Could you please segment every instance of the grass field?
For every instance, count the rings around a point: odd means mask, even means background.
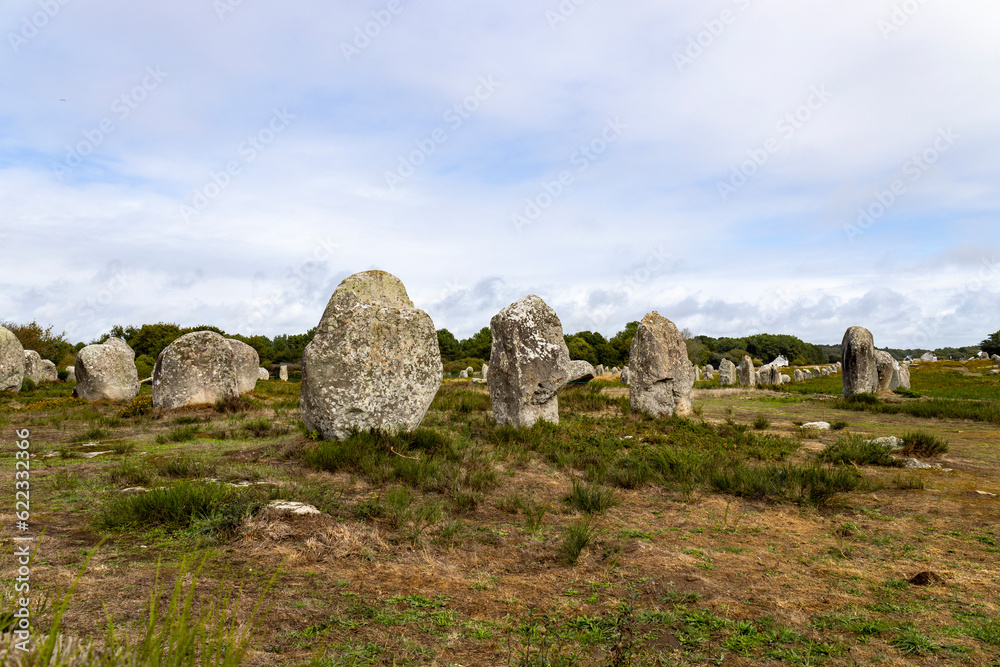
[[[627,387],[602,381],[560,392],[560,423],[520,431],[495,426],[484,386],[446,380],[420,430],[402,437],[358,432],[342,443],[315,441],[300,424],[297,383],[261,382],[245,400],[218,406],[159,412],[144,393],[133,405],[89,404],[70,398],[70,384],[45,385],[30,394],[0,396],[0,424],[9,436],[0,460],[13,497],[16,430],[31,431],[31,524],[43,533],[30,570],[35,628],[46,629],[58,618],[62,633],[107,647],[108,665],[129,655],[135,664],[360,665],[1000,665],[1000,494],[1000,460],[1000,426],[995,418],[1000,387],[992,362],[938,363],[913,367],[913,394],[851,404],[840,400],[840,375],[783,387],[781,391],[696,388],[690,419],[657,420],[629,413]],[[909,470],[863,442],[867,437],[905,434],[914,453],[943,469]],[[293,517],[263,509],[276,498],[313,504],[322,514]],[[4,606],[13,608],[16,565],[10,552],[4,560]],[[800,424],[820,419],[837,425],[834,431],[802,431]],[[13,499],[3,517],[3,538],[14,537]],[[926,571],[927,586],[908,581]]]

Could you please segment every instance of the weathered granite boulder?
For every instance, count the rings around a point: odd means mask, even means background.
[[[270,374],[269,370],[263,367],[259,367],[258,372],[257,381],[267,380],[271,379],[270,378]]]
[[[584,360],[572,360],[569,365],[567,383],[585,383],[593,380],[596,376],[596,370],[590,363]]]
[[[559,423],[557,390],[566,384],[570,374],[570,361],[561,323],[554,310],[536,295],[529,295],[507,306],[491,319],[492,346],[490,359],[491,365],[488,383],[494,417],[498,424],[519,427],[529,427],[539,420]]]
[[[67,382],[75,382],[75,366],[68,366],[64,369],[67,374]]]
[[[19,392],[21,388],[25,365],[25,352],[18,338],[7,328],[0,326],[0,391],[6,391]]]
[[[488,378],[489,368],[489,364],[484,362],[482,366],[481,373],[481,377],[484,381]]]
[[[911,380],[909,368],[909,364],[900,364],[898,371],[898,387],[904,389],[911,389]]]
[[[805,381],[805,377],[802,370],[796,369],[793,373],[793,381],[797,383]]]
[[[286,364],[281,364],[279,368],[279,379],[282,381],[288,381],[288,368]]]
[[[30,380],[37,385],[41,380],[41,364],[42,360],[38,352],[33,350],[24,350],[23,357],[23,377]]]
[[[459,376],[457,376],[461,379],[465,379],[469,378],[468,371],[464,369],[460,371],[459,372]]]
[[[752,387],[757,384],[756,378],[756,374],[753,362],[749,355],[745,355],[741,363],[737,369],[737,377],[739,385]]]
[[[599,365],[595,369],[599,376],[600,375],[604,375],[606,371],[604,366],[602,364],[597,364]]]
[[[726,386],[737,384],[737,367],[733,362],[727,359],[723,359],[720,365],[719,373],[721,385]]]
[[[104,400],[122,402],[132,401],[139,392],[139,381],[137,369],[134,362],[135,354],[131,347],[121,338],[109,338],[105,343],[85,346],[77,354],[74,367],[76,383],[73,396],[89,401],[99,401]]]
[[[47,359],[42,359],[40,367],[40,376],[42,381],[54,382],[58,380],[58,371],[55,365],[55,363]]]
[[[695,377],[695,369],[688,358],[685,343],[675,324],[654,311],[646,315],[641,321],[633,339],[630,351],[629,376],[630,403],[633,410],[659,417],[683,416],[691,413],[691,395]]]
[[[620,377],[620,381],[622,384],[629,385],[629,369],[627,366],[622,369]]]
[[[234,355],[234,362],[237,375],[237,387],[240,394],[248,393],[254,390],[259,376],[259,368],[260,360],[257,351],[251,346],[241,341],[234,339],[227,339]]]
[[[899,387],[900,382],[899,373],[899,364],[888,352],[881,350],[875,350],[874,352],[878,377],[878,392],[885,392],[891,391]]]
[[[190,405],[210,404],[239,396],[235,355],[227,339],[217,333],[209,331],[196,331],[177,338],[161,352],[157,359],[152,378],[152,400],[154,407],[172,409]]]
[[[715,369],[713,365],[708,363],[705,367],[705,372],[710,374],[714,373]]]
[[[792,379],[789,375],[785,374],[781,374],[779,375],[780,383],[783,384],[789,383],[793,380]]]
[[[696,366],[694,366],[695,381],[701,381],[702,379],[702,371],[700,367]]]
[[[768,364],[761,367],[758,371],[758,384],[767,385],[781,385],[780,372],[780,367]]]
[[[863,393],[875,393],[879,385],[879,379],[872,334],[866,328],[854,326],[846,330],[842,343],[843,379],[843,394],[847,396]]]
[[[336,289],[328,302],[313,339],[305,348],[302,361],[301,414],[306,427],[328,439],[344,439],[354,429],[376,429],[391,432],[413,431],[419,426],[442,382],[440,350],[434,324],[427,313],[415,307],[400,279],[384,271],[367,271],[349,276]]]

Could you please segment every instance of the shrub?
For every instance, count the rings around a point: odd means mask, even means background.
[[[199,428],[193,424],[188,426],[182,426],[173,428],[168,434],[159,434],[156,438],[156,442],[159,444],[187,442],[195,439]]]
[[[224,399],[220,399],[216,402],[214,407],[217,412],[231,414],[244,412],[249,410],[252,406],[246,397],[241,396],[228,396]]]
[[[154,472],[147,464],[138,462],[132,459],[126,459],[108,469],[107,476],[110,482],[117,486],[133,487],[138,486],[146,486],[150,484],[155,476]]]
[[[34,381],[28,378],[23,378],[21,387],[20,392],[22,394],[31,394],[38,388]]]
[[[595,485],[589,485],[582,483],[578,480],[573,480],[572,491],[565,499],[571,507],[589,514],[601,513],[618,503],[615,499],[613,490]]]
[[[820,454],[820,459],[829,463],[842,464],[873,465],[891,467],[904,467],[904,462],[890,454],[886,447],[869,441],[861,435],[848,435],[840,438],[834,443],[826,447]]]
[[[593,539],[597,532],[596,528],[593,525],[589,516],[582,519],[568,528],[565,534],[562,549],[562,554],[564,558],[569,565],[575,565],[578,561],[580,555],[582,551]]]
[[[770,422],[765,415],[759,414],[752,423],[754,429],[760,430],[764,430],[770,427]]]
[[[260,417],[255,419],[247,420],[243,425],[243,429],[247,434],[257,438],[263,438],[269,435],[274,425],[268,417]]]
[[[906,433],[902,437],[903,443],[903,447],[900,451],[901,454],[909,456],[930,457],[937,456],[948,451],[949,447],[948,443],[944,440],[935,435],[924,432],[915,431]]]
[[[186,529],[196,522],[202,525],[202,532],[213,534],[231,533],[237,528],[245,517],[254,513],[270,500],[271,491],[262,491],[261,487],[237,488],[213,483],[185,482],[173,487],[151,490],[144,493],[114,497],[103,506],[97,520],[98,528],[112,530],[124,530],[129,528],[162,525],[171,529]]]
[[[118,412],[117,416],[121,418],[129,418],[146,415],[153,410],[152,399],[150,394],[139,394],[130,402]]]

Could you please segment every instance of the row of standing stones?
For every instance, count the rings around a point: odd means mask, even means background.
[[[342,439],[356,429],[411,431],[420,425],[442,382],[442,365],[434,325],[428,314],[414,306],[400,280],[384,271],[369,271],[348,276],[335,290],[303,355],[300,407],[305,427],[327,439]],[[491,319],[491,365],[484,365],[481,378],[488,386],[494,418],[499,425],[528,428],[539,420],[558,423],[558,390],[567,385],[603,375],[609,370],[570,359],[559,317],[539,296],[529,295],[504,308]],[[253,347],[213,332],[201,331],[182,335],[159,354],[151,380],[153,406],[166,409],[213,403],[253,391],[258,380],[270,377]],[[684,341],[675,324],[654,311],[643,317],[631,343],[629,367],[611,369],[629,388],[631,409],[659,417],[690,415],[693,384],[703,376],[714,377],[714,367],[697,368],[689,361]],[[739,366],[725,359],[718,370],[721,385],[775,385],[843,371],[843,394],[876,393],[909,386],[909,369],[884,352],[875,350],[871,333],[862,327],[850,327],[843,338],[843,363],[783,374],[777,361],[757,369],[748,355]],[[131,401],[138,393],[140,384],[131,347],[114,337],[105,343],[86,346],[78,353],[73,372],[76,382],[75,396],[87,400]],[[10,331],[0,326],[0,390],[18,391],[30,368],[46,366],[34,351],[25,351]],[[287,369],[283,366],[279,377],[287,381]],[[53,378],[54,365],[45,372]]]

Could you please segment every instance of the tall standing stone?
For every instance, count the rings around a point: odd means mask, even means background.
[[[881,350],[874,350],[878,380],[878,392],[886,392],[898,389],[900,385],[899,368],[899,364],[888,352]]]
[[[629,385],[629,369],[626,365],[621,372],[620,381],[622,384]]]
[[[804,381],[805,377],[802,370],[796,369],[793,373],[793,378],[794,382],[798,383]]]
[[[565,385],[569,376],[570,361],[561,323],[554,310],[536,295],[529,295],[507,306],[491,319],[492,346],[490,359],[491,365],[488,382],[494,418],[499,425],[510,425],[516,427],[530,427],[539,420],[559,423],[557,390]]]
[[[879,379],[872,334],[867,329],[857,326],[852,326],[846,330],[841,346],[843,367],[843,394],[847,396],[863,393],[874,393],[878,390]]]
[[[911,389],[911,380],[909,368],[909,363],[904,363],[900,364],[898,373],[899,379],[899,388],[906,389]]]
[[[756,378],[756,373],[752,359],[749,355],[745,355],[737,370],[737,377],[740,386],[754,387],[757,383]]]
[[[23,347],[18,338],[7,328],[0,326],[0,391],[6,391],[19,392],[23,381],[25,364],[25,356]]]
[[[161,352],[157,359],[152,378],[152,400],[154,407],[172,409],[190,405],[213,404],[218,401],[239,397],[235,356],[228,340],[219,334],[211,331],[196,331],[177,338]]]
[[[307,428],[327,438],[344,439],[354,429],[376,429],[391,432],[412,431],[419,426],[442,382],[440,352],[434,324],[427,313],[415,307],[400,279],[384,271],[368,271],[349,276],[335,290],[322,316],[313,339],[305,348],[302,360],[301,414]]]
[[[684,340],[674,323],[654,311],[646,315],[641,321],[633,338],[630,352],[629,377],[630,403],[633,410],[659,417],[683,416],[691,413],[691,394],[695,378],[695,368],[688,358]]]
[[[76,386],[73,392],[74,396],[89,401],[105,401],[127,402],[135,398],[139,391],[139,381],[137,369],[134,362],[135,354],[131,347],[121,338],[109,338],[105,343],[85,346],[77,354],[74,367]]]
[[[64,369],[67,374],[67,381],[71,382],[75,382],[75,366],[68,366]]]
[[[30,380],[37,385],[41,380],[41,364],[42,360],[38,352],[33,350],[24,350],[23,357],[23,377]]]
[[[289,376],[288,375],[288,369],[287,364],[281,364],[279,367],[279,380],[284,381],[288,381]]]
[[[758,372],[758,383],[765,385],[780,385],[781,381],[780,377],[781,375],[779,367],[771,364],[768,364],[761,367]]]
[[[234,354],[234,362],[237,375],[237,387],[240,394],[252,392],[259,377],[259,368],[260,360],[257,351],[251,346],[241,341],[234,339],[227,340]]]
[[[723,386],[733,385],[737,383],[737,368],[735,364],[728,359],[723,359],[720,365],[720,384]]]
[[[482,365],[481,373],[481,377],[484,381],[488,378],[489,368],[489,364],[485,362]]]
[[[466,379],[469,377],[468,372],[466,369],[462,369],[464,370],[459,371],[459,379]]]
[[[263,367],[259,367],[258,372],[257,381],[265,381],[270,379],[270,373],[268,369]]]

